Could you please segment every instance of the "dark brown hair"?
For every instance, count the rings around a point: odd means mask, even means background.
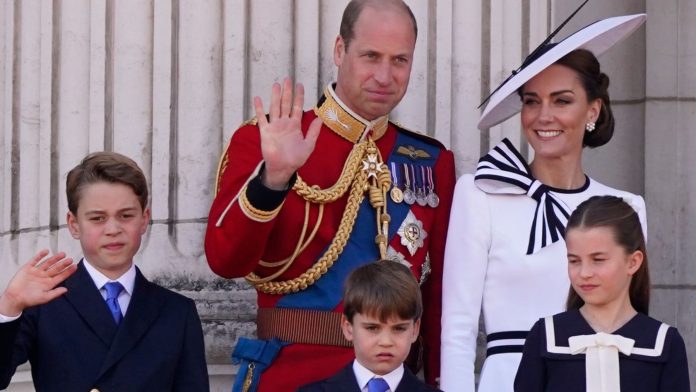
[[[382,322],[386,322],[392,317],[397,316],[403,320],[418,320],[422,315],[423,307],[419,285],[409,268],[397,262],[386,260],[382,260],[364,265],[356,269],[350,274],[345,283],[343,299],[343,312],[349,322],[353,323],[353,317],[358,313],[378,318]]]
[[[592,148],[601,146],[609,142],[613,135],[615,123],[608,92],[609,82],[609,78],[606,74],[601,72],[599,62],[592,52],[584,49],[576,49],[555,62],[554,64],[567,67],[576,72],[586,93],[588,103],[600,98],[601,102],[600,112],[596,122],[594,131],[590,132],[585,130],[583,140],[583,146]],[[525,60],[525,64],[531,63],[542,54],[538,54],[533,58],[529,58]],[[517,90],[518,95],[522,98],[524,91],[524,85]],[[549,44],[549,48],[556,44]]]
[[[650,294],[650,280],[648,266],[648,259],[644,237],[639,217],[635,210],[620,197],[610,196],[593,196],[579,205],[571,215],[568,222],[566,230],[605,227],[611,230],[617,244],[624,248],[627,253],[632,253],[636,251],[641,251],[644,257],[641,265],[632,278],[629,289],[629,297],[632,305],[637,311],[647,315],[649,310]],[[585,303],[571,286],[567,302],[567,309],[578,309]]]
[[[591,132],[585,131],[583,141],[584,146],[592,148],[604,145],[610,141],[613,135],[615,123],[608,93],[609,81],[609,77],[600,70],[600,65],[597,59],[592,52],[584,49],[578,49],[569,53],[557,61],[556,64],[565,66],[575,71],[578,75],[587,94],[588,102],[592,101],[599,98],[601,101],[601,107],[599,115],[595,124],[595,130]]]
[[[409,6],[403,0],[352,0],[345,8],[341,21],[339,33],[343,40],[346,52],[351,41],[354,37],[354,27],[361,13],[366,6],[383,9],[387,6],[395,6],[405,11],[412,21],[415,36],[417,37],[417,32],[418,32],[416,19]]]
[[[87,156],[76,166],[68,172],[66,182],[66,193],[69,210],[73,215],[77,215],[82,190],[89,185],[102,182],[123,184],[131,188],[137,197],[142,208],[146,208],[148,200],[148,190],[147,181],[142,171],[134,161],[124,155],[113,152],[95,152]]]

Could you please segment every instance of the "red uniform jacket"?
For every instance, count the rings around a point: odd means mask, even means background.
[[[270,221],[260,222],[249,218],[241,208],[237,196],[255,172],[262,160],[258,127],[254,123],[244,125],[235,132],[222,158],[218,176],[218,189],[210,211],[205,243],[205,249],[209,265],[214,272],[225,278],[243,277],[252,272],[264,277],[276,270],[259,266],[259,261],[276,261],[286,259],[295,250],[305,218],[305,201],[293,191],[288,192],[277,216]],[[398,150],[395,156],[412,160],[417,168],[422,150],[411,148],[411,158],[406,157],[409,145],[396,146],[398,135],[408,135],[440,152],[432,165],[434,190],[441,201],[436,208],[415,204],[408,206],[411,214],[420,222],[425,233],[421,235],[424,243],[412,254],[402,243],[402,236],[395,234],[389,241],[390,248],[403,256],[418,280],[427,268],[430,274],[422,285],[424,308],[422,331],[426,380],[432,384],[439,375],[441,296],[442,268],[451,201],[455,179],[453,154],[435,140],[403,129],[389,122],[382,135],[375,135],[375,142],[386,164],[390,166],[389,157]],[[353,349],[344,347],[303,344],[291,344],[283,348],[275,361],[261,376],[260,390],[294,390],[301,385],[328,377],[340,370],[353,359]],[[333,130],[324,122],[313,153],[297,173],[306,183],[325,189],[335,184],[354,143]],[[312,241],[297,257],[291,266],[277,280],[293,279],[308,270],[324,252],[335,236],[346,206],[348,192],[336,201],[325,205],[322,220]],[[276,307],[287,296],[267,293],[258,291],[258,304],[260,308]],[[302,122],[304,131],[317,116],[316,111],[305,111]],[[310,209],[308,231],[313,228],[318,216],[318,209],[315,205]],[[257,196],[247,198],[254,207],[261,209]],[[333,97],[330,87],[318,107]],[[340,294],[343,286],[339,284],[328,288]],[[343,305],[339,302],[330,311],[341,312]],[[355,226],[354,232],[366,229]],[[424,266],[427,255],[431,263]],[[368,229],[375,230],[373,223]],[[403,177],[400,182],[403,189]]]

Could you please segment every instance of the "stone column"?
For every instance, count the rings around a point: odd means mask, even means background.
[[[690,363],[690,376],[692,389],[696,388],[696,325],[693,321],[696,310],[696,264],[693,259],[696,254],[696,205],[692,196],[696,195],[696,153],[696,62],[696,27],[692,22],[696,16],[696,4],[690,1],[676,0],[646,2],[648,15],[647,40],[645,126],[645,180],[650,238],[648,242],[653,288],[651,308],[652,315],[678,328],[685,340]]]
[[[252,96],[270,97],[270,85],[288,75],[305,84],[308,97],[319,96],[325,85],[334,79],[333,46],[346,0],[51,0],[0,1],[0,221],[0,288],[4,287],[18,266],[38,249],[64,250],[79,259],[81,250],[65,229],[64,174],[89,152],[111,149],[131,156],[143,167],[151,185],[153,220],[136,262],[150,279],[195,299],[203,324],[213,389],[228,390],[235,369],[228,359],[238,337],[255,334],[255,292],[242,280],[223,280],[209,271],[203,250],[203,238],[218,159],[236,126],[252,116]],[[601,18],[648,10],[648,25],[599,60],[613,81],[610,90],[617,119],[616,138],[607,146],[585,153],[587,173],[610,185],[647,195],[651,259],[655,288],[653,314],[680,328],[688,343],[696,338],[689,316],[696,311],[693,299],[696,269],[688,258],[693,254],[691,215],[696,214],[689,197],[696,180],[689,169],[693,140],[689,137],[696,110],[693,66],[696,5],[684,0],[590,2],[560,36]],[[515,118],[489,131],[477,131],[479,102],[575,7],[575,2],[547,0],[408,0],[420,25],[410,89],[392,117],[406,126],[438,138],[454,151],[459,174],[473,170],[480,155],[505,136],[527,151]],[[25,367],[14,380],[29,380]],[[314,98],[308,98],[304,108],[311,108]]]

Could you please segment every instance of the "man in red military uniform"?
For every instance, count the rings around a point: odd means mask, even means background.
[[[417,31],[416,21],[407,5],[400,0],[353,0],[346,8],[335,45],[334,61],[338,68],[336,83],[329,85],[313,109],[303,113],[304,91],[298,83],[293,98],[291,81],[274,85],[268,116],[259,97],[254,98],[256,118],[242,126],[234,134],[220,162],[216,194],[210,213],[204,248],[212,271],[226,278],[245,277],[258,290],[258,340],[240,339],[233,355],[241,366],[234,390],[288,391],[334,374],[353,359],[353,351],[341,333],[340,323],[342,287],[346,275],[358,266],[384,258],[408,265],[421,284],[425,307],[421,330],[426,380],[433,385],[439,373],[442,262],[455,176],[452,153],[434,139],[404,129],[388,120],[388,115],[405,94],[410,76]]]

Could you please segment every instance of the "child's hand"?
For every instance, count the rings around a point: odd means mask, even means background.
[[[10,281],[5,291],[0,298],[0,314],[12,317],[19,315],[26,308],[46,303],[65,293],[68,290],[64,287],[55,287],[75,272],[78,267],[71,258],[65,258],[65,253],[60,252],[42,261],[42,259],[48,255],[49,251],[44,249],[40,251],[21,268]]]

